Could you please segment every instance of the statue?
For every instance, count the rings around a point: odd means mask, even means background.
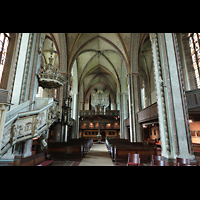
[[[100,134],[97,135],[98,142],[96,143],[102,143],[101,140],[102,135]]]
[[[97,137],[98,140],[96,144],[103,144],[101,141],[102,135],[100,133],[100,129],[99,129]]]

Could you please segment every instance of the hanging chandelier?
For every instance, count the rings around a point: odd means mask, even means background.
[[[66,81],[62,76],[58,68],[58,67],[55,66],[53,62],[54,60],[53,55],[54,51],[53,44],[52,42],[52,48],[50,54],[49,61],[50,62],[43,67],[42,65],[39,69],[37,74],[39,82],[39,86],[43,87],[44,88],[57,88],[63,86]]]

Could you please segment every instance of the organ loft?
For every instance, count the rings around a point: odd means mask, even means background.
[[[200,33],[0,33],[0,165],[5,166],[150,166],[198,166],[200,158],[200,81],[199,77],[200,73]]]

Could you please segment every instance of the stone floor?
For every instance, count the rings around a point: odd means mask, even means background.
[[[73,166],[75,162],[75,161],[66,160],[64,161],[58,161],[60,160],[56,161],[54,160],[51,166]]]
[[[92,148],[90,150],[85,156],[80,163],[79,166],[114,166],[113,162],[112,161],[109,153],[107,149],[105,144],[93,144]]]

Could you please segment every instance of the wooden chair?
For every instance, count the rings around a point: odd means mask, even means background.
[[[184,164],[177,163],[176,167],[177,166],[195,166],[197,165]]]
[[[128,153],[128,159],[127,166],[139,166],[140,165],[140,161],[139,154],[136,154]]]
[[[176,166],[179,166],[190,165],[190,159],[180,158],[177,157],[176,160]]]
[[[154,160],[164,160],[164,157],[162,156],[151,155],[151,165],[154,165]]]
[[[154,160],[154,162],[153,160],[154,164],[150,166],[168,166],[167,162],[163,160]]]

